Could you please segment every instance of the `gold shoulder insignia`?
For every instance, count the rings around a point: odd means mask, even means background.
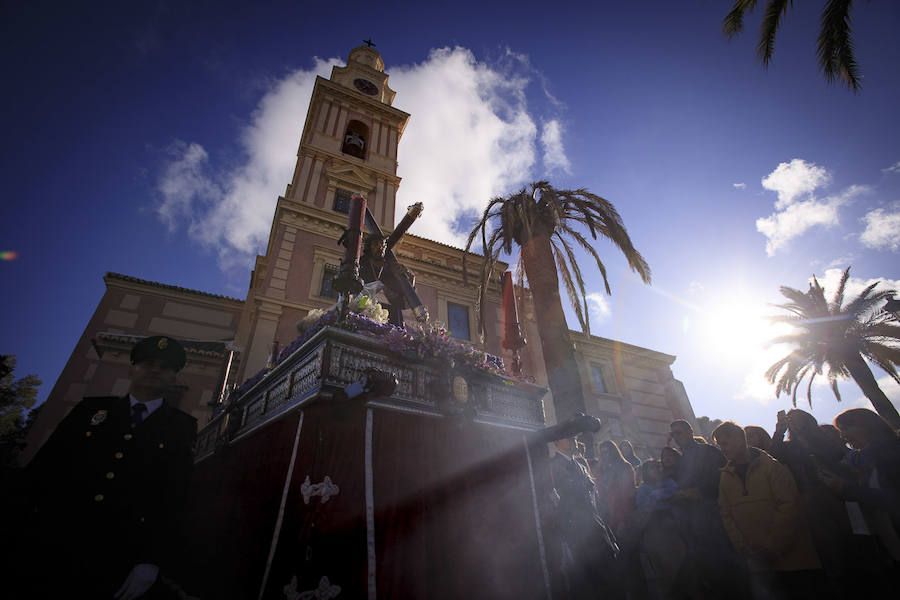
[[[91,425],[97,425],[103,422],[107,418],[108,411],[101,409],[94,414],[91,419]]]
[[[163,337],[159,339],[157,343],[158,349],[163,350],[167,348],[168,344],[168,339],[165,337]]]

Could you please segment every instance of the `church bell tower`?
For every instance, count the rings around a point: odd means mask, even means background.
[[[334,67],[329,80],[317,76],[300,140],[297,164],[285,194],[278,199],[265,255],[257,257],[237,338],[243,354],[237,381],[242,381],[264,367],[276,343],[285,344],[297,337],[296,323],[311,309],[325,307],[335,302],[330,280],[340,260],[341,249],[336,242],[346,226],[350,197],[358,193],[367,198],[367,204],[383,231],[393,230],[396,198],[400,179],[397,175],[397,147],[410,115],[391,106],[397,93],[390,89],[381,54],[369,46],[361,46],[351,50],[346,67]]]

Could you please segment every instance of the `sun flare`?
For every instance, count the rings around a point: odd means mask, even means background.
[[[769,343],[772,338],[784,331],[784,326],[771,322],[767,317],[773,314],[772,308],[761,302],[754,302],[743,299],[732,298],[718,303],[713,307],[705,309],[698,317],[701,335],[705,344],[718,360],[727,360],[753,364],[766,359],[773,351]]]

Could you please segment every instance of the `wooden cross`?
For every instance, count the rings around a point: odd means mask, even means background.
[[[376,44],[369,39],[365,40],[362,41],[370,48],[376,46]]]

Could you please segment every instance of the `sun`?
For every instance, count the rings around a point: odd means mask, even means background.
[[[767,317],[774,314],[772,308],[763,302],[757,302],[744,298],[732,297],[723,299],[710,307],[702,308],[695,318],[703,344],[717,361],[725,360],[750,364],[759,362],[762,358],[771,353],[770,340],[784,331],[781,325],[772,323]]]
[[[739,383],[740,387],[732,399],[754,401],[765,405],[774,400],[774,386],[766,380],[765,374],[768,368],[791,350],[787,344],[773,344],[772,340],[793,330],[788,324],[773,322],[770,317],[779,315],[777,307],[751,294],[734,293],[729,295],[722,295],[703,305],[692,305],[690,316],[685,319],[685,332],[693,338],[694,351],[702,353],[709,368],[726,372]]]

